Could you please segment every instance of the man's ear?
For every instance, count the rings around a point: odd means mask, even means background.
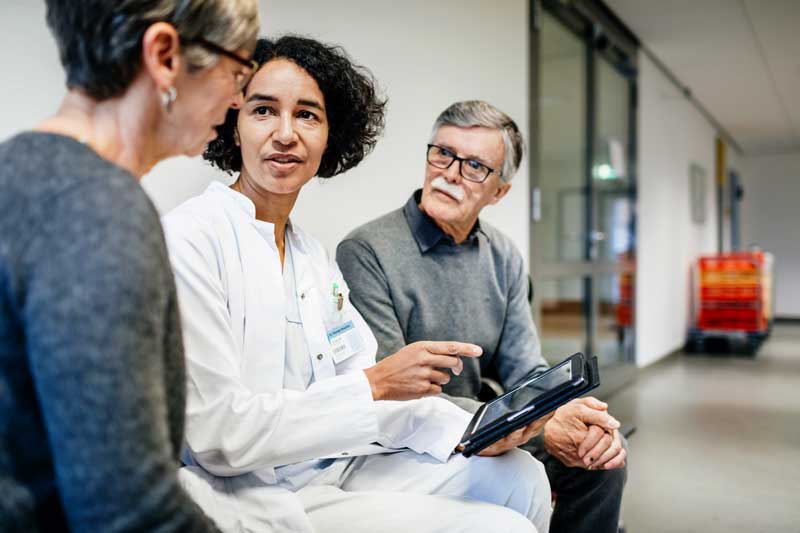
[[[178,75],[180,71],[182,61],[180,39],[176,29],[171,24],[164,22],[157,22],[148,27],[142,38],[142,64],[145,71],[151,78],[160,92],[175,86]]]
[[[491,205],[495,205],[507,194],[511,187],[511,183],[505,182],[501,182],[497,189],[493,195],[491,201]]]

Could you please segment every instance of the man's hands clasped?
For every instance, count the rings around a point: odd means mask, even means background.
[[[496,456],[522,445],[544,430],[544,443],[546,451],[561,461],[565,466],[608,470],[625,467],[627,453],[618,430],[620,426],[619,422],[607,412],[608,405],[590,396],[574,400],[562,406],[553,413],[541,418],[501,439],[479,453],[483,456]],[[483,353],[479,346],[467,343],[444,341],[423,341],[410,344],[371,367],[364,370],[371,387],[374,400],[408,400],[442,393],[442,385],[449,383],[451,374],[459,375],[464,367],[460,357],[478,357]]]
[[[611,470],[625,466],[627,453],[618,430],[620,426],[619,422],[607,412],[607,404],[591,397],[587,397],[574,400],[560,407],[544,428],[544,445],[548,453],[558,459],[566,466],[593,469]]]

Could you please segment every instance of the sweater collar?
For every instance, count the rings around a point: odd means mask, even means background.
[[[420,249],[423,254],[441,242],[449,244],[453,246],[457,246],[451,237],[444,232],[434,221],[434,220],[420,209],[419,204],[421,200],[422,189],[418,189],[411,196],[404,206],[403,211],[410,229]],[[472,243],[476,240],[479,233],[488,238],[487,234],[480,228],[480,220],[477,220],[466,239],[462,244]]]

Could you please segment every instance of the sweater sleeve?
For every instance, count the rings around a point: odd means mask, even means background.
[[[527,277],[522,258],[514,248],[509,273],[510,279],[507,310],[495,358],[498,372],[503,388],[507,391],[519,384],[526,376],[546,371],[549,366],[541,354],[541,345],[527,299],[528,291]]]
[[[178,485],[176,451],[170,430],[170,406],[183,406],[183,390],[166,381],[165,367],[176,364],[167,358],[181,355],[179,347],[169,353],[166,342],[169,307],[169,268],[157,215],[138,185],[114,182],[100,187],[75,187],[55,199],[22,257],[27,274],[22,311],[30,368],[50,445],[59,494],[71,530],[78,532],[175,531],[198,532],[218,530]]]

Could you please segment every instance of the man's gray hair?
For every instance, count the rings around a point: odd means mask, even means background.
[[[200,37],[230,51],[254,49],[259,27],[258,0],[47,0],[47,22],[55,38],[62,64],[66,70],[68,88],[79,88],[95,99],[101,100],[118,96],[126,90],[140,70],[142,38],[148,27],[157,22],[167,22],[174,26],[185,44],[185,57],[192,71],[200,70],[214,65],[219,59],[218,55],[190,42]]]
[[[476,127],[483,127],[501,131],[504,147],[504,159],[500,177],[503,182],[510,182],[520,166],[524,150],[524,141],[516,123],[506,114],[487,102],[478,100],[456,102],[451,105],[440,114],[433,127],[432,137],[435,136],[440,127],[448,125],[465,128]]]

